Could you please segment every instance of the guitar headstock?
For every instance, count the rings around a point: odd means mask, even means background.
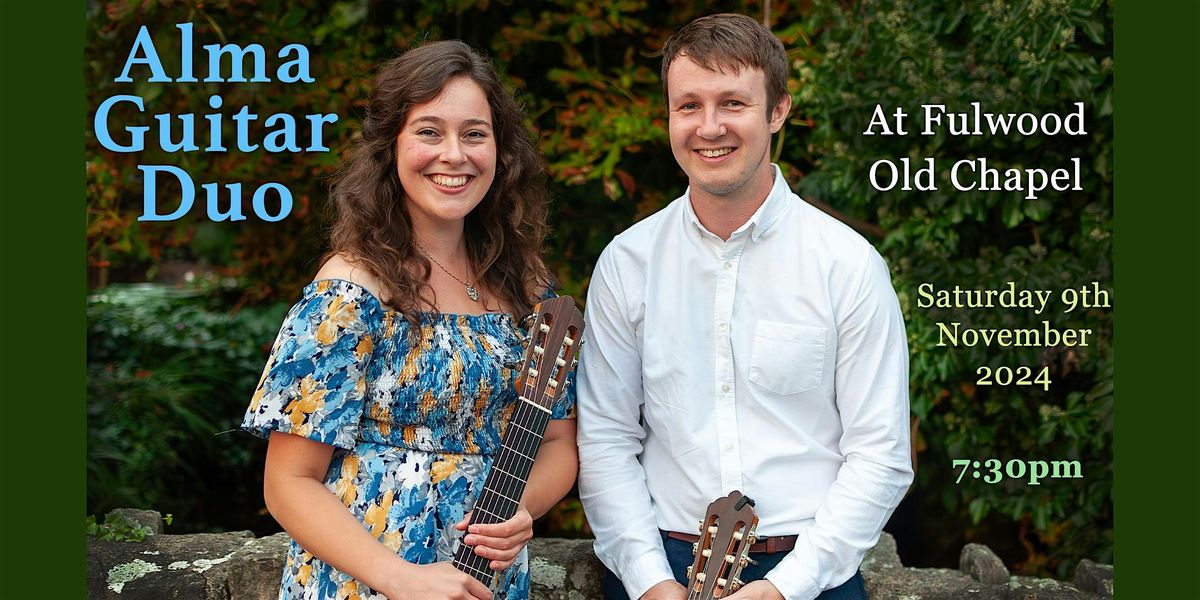
[[[715,600],[731,594],[741,587],[742,583],[737,577],[750,560],[748,556],[749,548],[755,541],[755,529],[758,522],[753,500],[736,490],[707,506],[705,519],[700,522],[700,539],[694,546],[695,559],[692,566],[688,568],[688,600]]]
[[[584,325],[582,316],[571,296],[560,296],[545,300],[534,307],[535,313],[529,332],[526,351],[519,367],[520,371],[517,387],[522,399],[538,405],[550,412],[566,384],[566,377],[575,365]]]

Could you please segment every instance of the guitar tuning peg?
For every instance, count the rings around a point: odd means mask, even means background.
[[[531,313],[520,320],[521,326],[527,330],[532,328],[532,326],[536,320],[536,313]]]
[[[704,530],[704,521],[702,520],[698,522],[697,528],[702,534]]]
[[[735,592],[744,586],[744,582],[737,578],[734,578],[730,586],[730,591]]]
[[[690,579],[692,578],[694,567],[692,566],[688,566],[686,570],[687,577]]]
[[[751,546],[755,544],[757,540],[756,534],[752,531],[746,538],[746,543]]]
[[[692,549],[694,557],[698,552],[699,546],[699,542],[696,542],[692,544]]]
[[[739,567],[744,569],[749,565],[758,565],[757,561],[752,559],[747,556],[743,556],[739,561]]]

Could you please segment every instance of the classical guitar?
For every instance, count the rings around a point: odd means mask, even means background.
[[[700,522],[700,540],[694,544],[694,562],[688,569],[687,600],[713,600],[725,597],[739,589],[744,584],[737,577],[750,560],[747,553],[756,540],[755,529],[758,522],[753,500],[736,490],[707,506],[705,519]]]
[[[575,364],[575,359],[584,326],[581,314],[570,295],[542,301],[536,306],[525,353],[518,367],[517,387],[519,398],[504,434],[501,448],[492,464],[471,515],[471,523],[494,524],[514,517],[526,486],[526,482],[556,401],[561,395],[568,374]],[[463,544],[457,549],[453,562],[454,566],[492,588],[497,573],[489,568],[490,560],[475,554],[472,548]]]

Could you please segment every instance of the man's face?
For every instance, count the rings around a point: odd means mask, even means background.
[[[753,68],[742,68],[738,73],[707,70],[682,54],[670,63],[667,78],[670,142],[675,159],[687,175],[693,191],[737,201],[748,195],[767,195],[772,178],[768,152],[772,134],[780,129],[790,108],[790,97],[785,95],[776,107],[768,107],[764,72]]]

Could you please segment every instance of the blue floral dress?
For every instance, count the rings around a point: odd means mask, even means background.
[[[451,560],[463,534],[452,528],[474,504],[494,454],[500,450],[503,430],[516,404],[515,371],[522,355],[519,332],[510,314],[463,315],[427,313],[415,337],[410,337],[411,325],[400,313],[384,307],[376,297],[357,284],[341,280],[322,280],[307,285],[302,298],[288,313],[241,426],[262,437],[279,430],[336,447],[324,483],[381,543],[412,563],[421,564]],[[366,585],[324,563],[292,541],[284,570],[280,599],[383,599]],[[523,600],[529,596],[528,557],[524,549],[516,562],[499,576],[494,591],[496,599]],[[553,411],[553,418],[573,418],[574,393],[568,386]]]

